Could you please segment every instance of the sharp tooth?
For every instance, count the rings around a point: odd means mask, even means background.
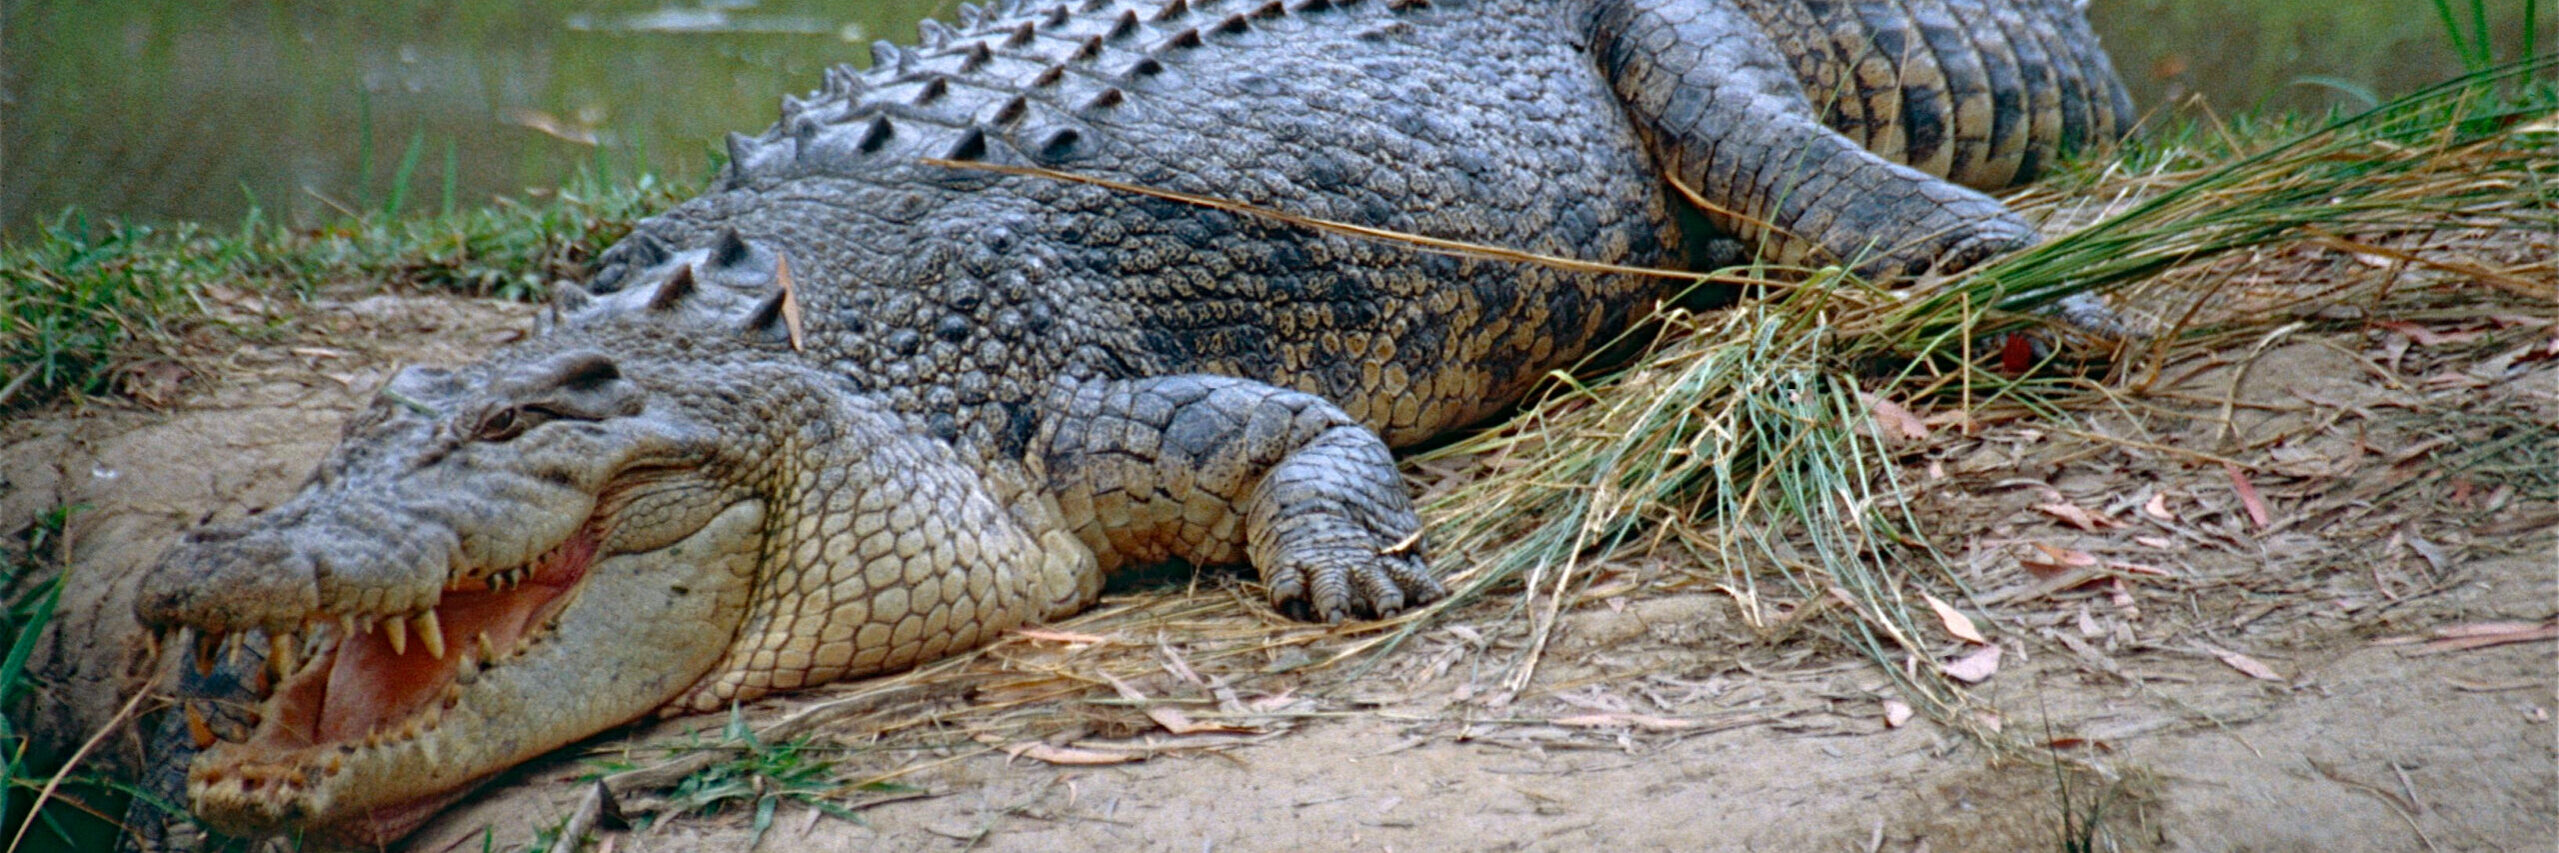
[[[221,637],[220,632],[198,631],[191,648],[194,668],[199,676],[208,676],[212,673],[215,663],[214,657],[221,645]]]
[[[459,657],[454,674],[453,684],[470,685],[476,683],[480,669],[479,661],[469,652],[465,652]]]
[[[413,620],[427,652],[435,659],[442,660],[447,652],[436,610],[430,608]]]
[[[243,646],[245,631],[236,631],[228,633],[222,645],[224,663],[235,668],[239,665],[239,656]]]
[[[162,645],[166,628],[151,628],[145,635],[147,659],[152,660],[158,659],[162,652]]]
[[[215,737],[195,702],[187,701],[182,704],[189,734],[195,748],[201,750],[210,747],[215,741]]]
[[[298,657],[299,649],[299,637],[295,634],[279,632],[269,635],[269,662],[278,680],[286,678],[299,671],[301,662]]]
[[[350,613],[338,616],[338,623],[340,630],[339,636],[343,638],[352,637],[358,634],[356,619],[354,615]]]
[[[383,630],[395,655],[405,655],[407,643],[406,619],[395,616],[382,621]]]
[[[475,648],[483,662],[495,659],[496,652],[487,634],[483,631],[475,634]]]

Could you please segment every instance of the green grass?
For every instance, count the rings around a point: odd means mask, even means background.
[[[87,813],[60,798],[67,794],[88,800],[106,791],[106,787],[86,778],[69,779],[42,810],[29,814],[52,775],[38,770],[33,763],[45,757],[29,753],[35,733],[12,713],[0,713],[0,786],[0,839],[15,838],[22,832],[35,849],[87,849],[110,843],[115,836],[112,823]],[[5,608],[0,608],[0,635],[11,643],[0,657],[0,710],[15,710],[30,687],[26,667],[38,636],[53,622],[61,588],[56,563],[67,523],[80,506],[60,506],[42,515],[1,556],[8,574],[0,587],[10,592]],[[23,826],[32,819],[37,825]]]
[[[841,794],[841,784],[833,772],[834,762],[824,756],[829,751],[805,735],[785,743],[762,743],[744,720],[742,709],[733,705],[724,736],[735,757],[688,776],[667,793],[662,820],[688,815],[712,815],[736,809],[751,810],[749,849],[756,847],[773,823],[779,805],[789,801],[848,821],[861,822],[859,815],[830,799]]]
[[[234,230],[187,224],[156,226],[94,221],[78,211],[65,212],[33,239],[0,248],[0,411],[22,410],[73,394],[109,392],[118,369],[152,354],[177,352],[184,334],[212,323],[210,301],[246,295],[302,299],[323,288],[350,285],[366,290],[438,291],[520,299],[542,299],[555,279],[580,277],[596,252],[625,233],[635,219],[669,206],[691,190],[646,175],[619,184],[584,176],[545,198],[433,215],[399,215],[422,143],[412,140],[384,208],[317,229],[291,230],[268,226],[255,210]]]
[[[863,821],[857,810],[844,804],[851,794],[900,795],[917,790],[894,782],[848,783],[837,769],[837,756],[844,750],[806,734],[775,742],[762,739],[746,721],[741,706],[732,706],[726,725],[715,739],[695,735],[690,743],[674,745],[674,752],[709,758],[661,790],[644,787],[627,795],[646,799],[645,814],[613,816],[640,827],[685,817],[746,812],[752,834],[746,848],[755,849],[772,826],[782,805],[792,804],[859,824]],[[536,836],[533,850],[558,850],[567,821]],[[595,784],[604,786],[609,776],[638,769],[623,762],[599,761]]]
[[[2467,69],[2474,73],[2485,71],[2503,63],[2507,59],[2496,54],[2491,31],[2491,19],[2487,0],[2468,0],[2457,8],[2453,0],[2433,0],[2440,22],[2453,50]],[[2523,0],[2520,57],[2530,57],[2537,54],[2537,36],[2540,19],[2538,0]]]

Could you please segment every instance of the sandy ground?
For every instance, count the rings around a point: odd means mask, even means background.
[[[2096,850],[2551,850],[2559,841],[2559,752],[2551,627],[2559,617],[2559,515],[2547,466],[2559,452],[2559,348],[2547,307],[2506,306],[2393,326],[2295,332],[2178,360],[2120,407],[2066,426],[2022,420],[1941,430],[1904,456],[1915,509],[1979,595],[1964,605],[2002,654],[1967,711],[2029,747],[2005,755],[1927,718],[1887,720],[1899,697],[1883,670],[1811,634],[1752,627],[1715,571],[1648,562],[1601,573],[1568,612],[1533,682],[1515,694],[1495,688],[1524,631],[1502,601],[1482,602],[1426,630],[1367,672],[1293,666],[1351,640],[1195,642],[1163,608],[1169,599],[1271,637],[1308,631],[1259,619],[1226,585],[1142,592],[1112,614],[1059,627],[1103,642],[1012,638],[967,671],[821,732],[841,775],[893,774],[896,787],[838,793],[859,822],[782,801],[760,849],[1031,850],[1471,850],[1494,849],[2008,850],[2063,848],[2064,809],[2100,815]],[[0,527],[76,502],[66,611],[76,621],[130,606],[110,580],[151,558],[184,526],[280,502],[336,436],[336,422],[398,364],[459,362],[522,333],[528,308],[450,299],[388,296],[316,306],[274,339],[183,366],[159,407],[105,403],[14,420],[0,432]],[[646,762],[726,720],[704,717],[652,723],[521,768],[430,824],[406,850],[521,849],[574,808],[592,757]],[[1134,692],[1229,712],[1233,731],[1174,735],[1105,688],[1024,701],[1003,678],[1065,667],[1115,645]],[[116,665],[134,640],[109,619],[53,637],[38,655],[94,661],[49,686],[52,725],[118,702]],[[615,850],[742,850],[753,834],[749,807],[603,835]],[[758,722],[877,686],[833,685],[750,708]],[[1982,645],[1942,635],[1925,641],[1947,662],[1978,654]],[[2046,578],[2080,554],[2106,571]],[[2058,779],[2044,755],[2069,757],[2087,768]],[[2483,460],[2461,455],[2502,441],[2524,449]],[[2521,641],[2463,647],[2462,631]]]

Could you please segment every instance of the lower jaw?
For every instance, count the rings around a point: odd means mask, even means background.
[[[465,785],[453,791],[400,804],[372,809],[362,815],[334,823],[313,827],[303,837],[326,846],[353,849],[381,849],[412,833],[446,808],[478,787],[482,779]]]
[[[448,790],[400,802],[364,808],[341,817],[310,820],[317,796],[305,794],[283,801],[221,801],[200,796],[191,798],[190,809],[214,828],[226,834],[246,838],[291,835],[319,849],[380,849],[410,834],[447,807],[466,796],[491,777],[483,776]]]

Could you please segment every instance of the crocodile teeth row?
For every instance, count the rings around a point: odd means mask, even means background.
[[[379,623],[385,639],[395,655],[405,655],[408,647],[409,634],[414,630],[427,653],[439,661],[446,657],[447,649],[437,610],[430,608],[413,614],[379,617]],[[378,617],[366,616],[340,616],[341,624],[352,633],[371,633]]]
[[[431,607],[408,615],[382,615],[367,613],[342,613],[334,618],[341,638],[372,633],[378,624],[394,655],[406,655],[410,631],[416,631],[425,651],[436,660],[446,659],[448,649],[437,610]],[[306,618],[301,630],[267,631],[266,671],[277,681],[293,676],[319,657],[327,644],[322,629],[329,624],[327,617]],[[218,664],[237,667],[246,631],[179,628],[181,643],[191,651],[191,661],[199,675],[210,676]],[[488,590],[505,591],[519,587],[533,574],[533,565],[486,574],[482,580]],[[145,634],[147,652],[155,659],[160,653],[167,628]],[[497,656],[483,633],[478,639],[480,661],[487,661]],[[536,566],[553,558],[548,552],[536,560]]]

